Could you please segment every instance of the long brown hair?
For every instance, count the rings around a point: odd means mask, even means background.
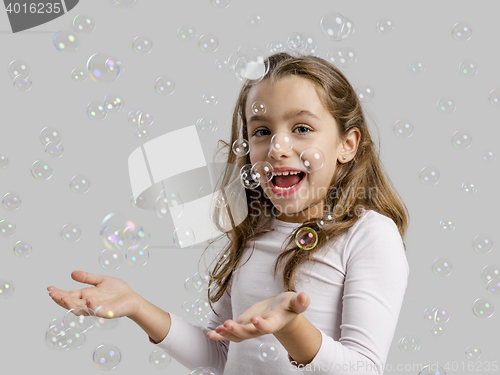
[[[409,223],[409,213],[403,201],[393,185],[380,160],[379,152],[370,135],[360,102],[355,91],[345,76],[334,66],[324,59],[311,55],[295,57],[285,53],[278,53],[268,57],[265,62],[270,68],[262,80],[267,80],[271,83],[288,76],[295,75],[306,78],[313,82],[320,98],[337,122],[340,137],[343,141],[352,128],[357,127],[361,134],[357,151],[353,160],[345,163],[338,163],[330,184],[330,188],[325,197],[323,217],[330,215],[334,222],[320,228],[315,217],[301,224],[289,235],[287,244],[276,260],[274,270],[274,278],[276,278],[279,265],[284,261],[283,278],[284,291],[296,292],[294,279],[296,268],[306,260],[313,261],[313,255],[322,249],[328,249],[325,244],[331,245],[351,227],[356,223],[364,209],[373,210],[392,219],[397,226],[403,239]],[[210,306],[221,298],[230,285],[233,273],[236,269],[248,242],[273,229],[269,229],[273,217],[272,204],[260,185],[254,189],[245,189],[248,215],[240,224],[216,238],[209,241],[206,249],[224,237],[229,240],[216,258],[217,262],[210,273],[212,278],[208,288],[208,298]],[[233,112],[230,143],[220,140],[223,146],[216,151],[214,156],[224,149],[227,153],[226,162],[230,165],[236,165],[240,169],[243,165],[250,164],[249,153],[241,158],[231,151],[234,141],[240,138],[248,140],[247,121],[245,113],[247,97],[252,87],[261,81],[247,80],[242,87]],[[317,231],[318,241],[313,249],[306,251],[301,249],[295,242],[296,233],[306,226]],[[222,179],[222,186],[226,186],[231,180],[233,170],[226,166]],[[213,217],[215,224],[221,212],[221,208],[214,206]],[[377,192],[372,197],[372,188]]]

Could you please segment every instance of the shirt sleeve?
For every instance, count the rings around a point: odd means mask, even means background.
[[[409,276],[409,268],[402,240],[397,227],[390,217],[371,217],[356,228],[346,244],[345,253],[348,257],[346,267],[343,297],[341,336],[338,342],[320,330],[322,337],[322,344],[317,354],[309,364],[297,366],[313,374],[317,373],[335,375],[382,375],[399,317]],[[295,366],[294,359],[288,356],[290,363]]]
[[[210,330],[214,330],[228,319],[232,319],[232,312],[231,299],[226,291],[220,299],[213,304],[213,309],[219,314],[219,318],[212,312],[212,317],[208,323],[207,328],[195,326],[174,314],[170,313],[171,321],[170,329],[166,337],[160,343],[156,343],[148,336],[151,343],[167,352],[173,358],[191,371],[198,367],[213,367],[218,371],[219,375],[223,375],[228,353],[230,341],[228,340],[220,341],[207,338],[206,335]]]

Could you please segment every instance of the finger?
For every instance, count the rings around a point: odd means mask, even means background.
[[[55,288],[52,288],[50,294],[49,292],[49,296],[51,293],[58,293],[60,297],[61,296],[74,298],[78,298],[78,299],[82,298],[81,290],[77,290],[67,291],[58,289],[54,287]]]
[[[72,278],[76,281],[82,283],[90,284],[96,286],[101,283],[102,283],[105,277],[104,275],[88,273],[89,272],[79,271],[73,271],[71,275]]]
[[[309,297],[305,292],[300,292],[292,301],[292,308],[299,313],[301,313],[308,309],[309,302],[310,298]]]
[[[240,342],[244,340],[245,338],[240,337],[222,327],[222,328],[218,327],[216,331],[213,331],[212,339],[219,340],[219,341],[228,340],[236,342]]]

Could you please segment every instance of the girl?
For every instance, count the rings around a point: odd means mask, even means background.
[[[338,69],[323,59],[313,56],[294,57],[283,52],[268,57],[269,70],[261,80],[244,82],[234,110],[230,143],[222,142],[228,151],[234,141],[241,138],[248,140],[251,152],[242,157],[228,152],[227,162],[241,167],[267,161],[274,169],[274,177],[268,182],[262,178],[257,188],[245,189],[248,215],[242,223],[213,242],[226,235],[229,240],[211,273],[214,280],[207,295],[215,313],[206,328],[191,325],[178,316],[161,310],[134,292],[120,279],[77,271],[71,273],[74,280],[96,286],[68,292],[49,286],[50,296],[66,310],[79,306],[97,307],[106,304],[119,316],[127,316],[144,329],[152,343],[165,350],[179,362],[191,370],[200,366],[215,368],[221,374],[285,374],[302,368],[313,373],[340,374],[382,374],[399,316],[409,275],[403,239],[407,228],[409,216],[406,207],[385,173],[367,127],[361,106],[353,87]],[[311,146],[320,149],[324,157],[324,165],[308,172],[300,159]],[[307,248],[295,239],[305,232],[311,242]],[[275,136],[283,136],[292,147],[278,147]],[[231,177],[229,168],[223,176],[226,185]]]

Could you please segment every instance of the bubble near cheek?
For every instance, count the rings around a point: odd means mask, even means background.
[[[307,173],[315,172],[319,170],[323,167],[325,160],[323,152],[319,149],[315,147],[309,147],[302,152],[300,156],[301,165]]]
[[[243,186],[247,189],[253,189],[257,188],[260,184],[257,174],[254,170],[251,164],[245,164],[240,170],[240,181]]]
[[[254,175],[261,185],[262,184],[271,181],[273,177],[274,169],[270,163],[268,162],[259,161],[254,164],[251,171],[252,175]]]
[[[246,155],[250,152],[250,147],[249,142],[245,139],[241,138],[234,141],[232,147],[233,152],[237,155],[237,156],[242,157]]]

